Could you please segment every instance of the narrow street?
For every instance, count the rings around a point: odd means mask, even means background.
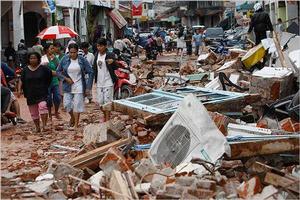
[[[1,199],[49,199],[53,200],[120,199],[126,200],[139,199],[149,200],[162,199],[227,199],[278,200],[300,199],[300,107],[299,78],[300,70],[299,1],[167,1],[145,0],[126,1],[84,0],[49,0],[45,1],[1,1],[1,122]],[[45,120],[51,111],[53,118]],[[59,116],[55,112],[58,107]]]

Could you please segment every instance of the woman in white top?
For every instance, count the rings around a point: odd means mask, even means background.
[[[78,44],[70,44],[68,48],[69,48],[69,54],[63,57],[57,70],[57,74],[63,79],[63,85],[64,97],[63,101],[65,109],[69,113],[71,117],[70,122],[70,127],[78,128],[79,120],[80,113],[84,112],[84,97],[88,94],[92,87],[93,77],[93,70],[89,62],[82,56],[78,55]],[[89,75],[87,81],[86,80],[85,75]]]

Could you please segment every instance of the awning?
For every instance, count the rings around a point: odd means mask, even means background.
[[[113,9],[113,10],[109,12],[109,15],[118,27],[120,29],[126,25],[127,23],[127,22],[117,9]]]
[[[112,6],[111,7],[111,2],[108,0],[89,0],[89,3],[92,5],[102,7],[111,8]]]

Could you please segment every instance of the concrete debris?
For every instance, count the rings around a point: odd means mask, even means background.
[[[97,191],[99,187],[104,180],[105,175],[103,171],[100,171],[98,172],[89,178],[88,180],[91,184],[92,189],[96,191]]]
[[[103,122],[105,123],[95,124],[90,124],[86,126],[85,127],[83,133],[83,141],[85,145],[87,145],[91,143],[100,143],[107,140],[107,122]]]
[[[13,132],[1,132],[3,146],[1,160],[1,198],[6,199],[97,199],[249,199],[255,200],[266,199],[300,199],[299,188],[300,167],[299,163],[300,137],[298,67],[293,71],[286,67],[281,56],[277,62],[270,60],[262,44],[254,46],[243,39],[228,39],[234,46],[221,48],[209,44],[201,49],[201,53],[198,58],[194,56],[176,56],[174,52],[166,52],[156,60],[142,62],[134,60],[131,68],[132,74],[137,78],[136,85],[132,85],[132,97],[114,101],[100,106],[93,102],[86,105],[86,112],[81,115],[79,131],[68,130],[65,111],[60,112],[64,117],[60,120],[52,119],[49,132],[38,134],[32,134],[32,121],[24,125],[17,125]],[[291,55],[294,62],[287,65],[297,64],[296,54]],[[230,32],[225,33],[232,38],[236,34]],[[274,48],[281,54],[279,49]]]
[[[150,182],[151,182],[153,176],[158,170],[154,165],[152,161],[149,159],[142,159],[139,164],[138,163],[134,170],[137,175],[142,179],[143,177],[143,181]]]
[[[35,180],[37,181],[50,180],[54,179],[54,175],[50,173],[45,173],[47,174],[42,174],[37,177],[36,178]]]
[[[44,180],[42,181],[38,181],[34,183],[30,184],[25,187],[27,187],[31,190],[39,194],[45,194],[51,191],[51,185],[55,182],[52,180]]]

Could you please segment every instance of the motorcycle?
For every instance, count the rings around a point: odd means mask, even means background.
[[[123,53],[119,53],[118,55],[117,53],[118,59],[116,62],[118,66],[118,69],[114,71],[118,79],[114,86],[114,99],[122,99],[127,98],[133,96],[133,85],[134,87],[136,81],[134,76],[130,68],[131,61],[131,57],[129,54]]]
[[[1,126],[6,125],[4,124],[12,123],[13,125],[17,125],[17,117],[16,113],[9,111],[5,113],[2,113],[1,116]]]
[[[9,89],[12,91],[14,91],[18,92],[18,87],[20,83],[21,76],[22,70],[22,68],[18,67],[16,67],[15,71],[15,75],[13,76],[6,75],[5,77],[7,81]]]

